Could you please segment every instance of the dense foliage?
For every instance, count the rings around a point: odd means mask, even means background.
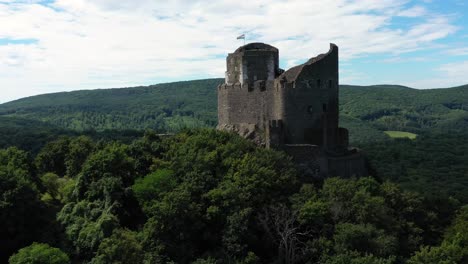
[[[66,130],[43,122],[13,117],[4,117],[0,116],[0,149],[14,146],[32,153],[37,154],[45,144],[61,136],[74,136],[85,135],[95,140],[105,140],[103,141],[117,140],[129,143],[133,140],[140,137],[144,134],[144,131],[130,130],[106,130],[98,132],[93,130],[85,131],[80,131]]]
[[[9,262],[12,264],[67,264],[71,262],[68,256],[58,248],[53,248],[46,244],[34,243],[32,245],[19,250],[19,252],[11,257],[10,256]]]
[[[442,259],[450,263],[462,263],[468,258],[467,245],[467,211],[457,199],[440,197],[436,200],[400,188],[397,184],[372,178],[349,179],[333,178],[315,182],[303,179],[290,159],[284,153],[257,147],[239,136],[209,129],[186,130],[171,137],[162,137],[150,132],[128,144],[117,141],[96,141],[89,137],[62,137],[45,145],[38,154],[32,155],[13,147],[0,151],[0,217],[4,228],[0,229],[1,262],[10,258],[10,263],[40,263],[44,257],[57,258],[74,263],[333,263],[436,263]]]
[[[414,140],[404,139],[396,139],[382,142],[362,143],[360,147],[365,151],[373,167],[377,171],[376,175],[388,180],[399,183],[405,188],[417,191],[435,199],[438,197],[453,197],[465,203],[468,203],[468,139],[466,133],[440,134],[427,134],[421,135]]]
[[[468,206],[465,206],[460,209],[452,225],[445,234],[445,237],[440,246],[432,247],[425,246],[413,256],[408,262],[410,264],[426,263],[427,264],[441,264],[439,263],[447,264],[468,263]]]
[[[184,128],[203,127],[214,127],[217,122],[217,109],[216,86],[223,82],[222,78],[152,85],[145,87],[100,90],[50,94],[31,97],[0,105],[0,117],[35,121],[35,126],[52,125],[59,128],[80,131],[93,130],[102,131],[112,129],[154,129],[167,132],[174,132]],[[377,141],[387,138],[383,131],[390,130],[414,132],[414,133],[464,131],[468,128],[468,86],[464,86],[447,89],[417,90],[401,86],[389,85],[359,86],[341,85],[340,90],[340,118],[341,126],[350,129],[351,143]],[[2,119],[0,119],[0,132],[2,129]]]

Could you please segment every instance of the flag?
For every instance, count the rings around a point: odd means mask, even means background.
[[[238,35],[237,39],[244,39],[245,41],[245,34],[243,34],[239,36]]]

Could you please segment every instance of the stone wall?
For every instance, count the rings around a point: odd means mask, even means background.
[[[237,49],[236,52],[229,54],[226,61],[227,65],[226,78],[225,84],[218,86],[218,128],[233,131],[249,137],[262,145],[269,146],[271,141],[275,141],[275,144],[279,143],[278,130],[270,127],[272,120],[277,120],[280,115],[281,106],[277,105],[282,101],[281,95],[277,90],[273,89],[276,77],[281,73],[279,66],[278,50],[272,46],[261,43],[252,43]]]
[[[218,87],[219,117],[219,127],[250,127],[254,125],[258,130],[258,137],[265,137],[261,142],[270,142],[274,145],[289,144],[312,144],[328,146],[335,148],[347,143],[347,133],[342,133],[338,126],[338,46],[331,44],[328,53],[320,55],[311,59],[307,62],[283,72],[278,68],[278,50],[271,46],[260,43],[253,43],[240,48],[233,53],[228,55],[227,60],[226,82]],[[272,128],[271,124],[282,122],[282,129]]]
[[[357,150],[353,150],[353,152],[346,155],[334,157],[328,157],[328,174],[333,177],[337,176],[349,178],[350,177],[359,177],[368,175],[368,171],[364,156]]]
[[[329,176],[341,176],[346,177],[367,175],[365,160],[359,152],[348,149],[348,130],[339,127],[339,119],[338,96],[339,89],[338,60],[338,47],[331,43],[329,51],[311,59],[305,63],[292,68],[284,72],[278,65],[278,50],[270,45],[259,43],[251,43],[240,48],[228,55],[227,60],[226,82],[218,87],[218,129],[232,131],[255,142],[260,145],[284,150],[292,156],[305,175],[321,178]]]
[[[289,89],[286,89],[283,98],[285,105],[285,112],[284,121],[289,133],[287,143],[291,144],[312,143],[330,144],[337,141],[332,139],[327,141],[323,134],[329,135],[331,131],[338,129],[338,47],[331,44],[330,51],[326,54],[313,58],[304,64],[289,70],[279,77],[285,79],[290,85]],[[309,137],[311,134],[317,134],[320,138]]]
[[[273,81],[280,72],[279,69],[279,60],[278,49],[266,44],[260,43],[252,43],[239,48],[235,52],[228,55],[226,62],[227,66],[226,77],[226,84],[234,84],[239,83],[243,85],[248,84],[251,88],[254,82],[258,80]]]

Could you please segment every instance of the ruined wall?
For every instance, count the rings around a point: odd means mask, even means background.
[[[288,129],[288,144],[301,144],[299,143],[323,144],[329,139],[328,145],[337,140],[333,140],[329,137],[324,137],[323,132],[330,136],[338,127],[338,47],[332,44],[329,52],[311,59],[304,64],[293,68],[284,73],[278,78],[283,78],[287,83],[288,89],[285,89],[284,97],[285,107],[284,123]]]
[[[288,153],[299,166],[303,175],[310,176],[314,178],[325,178],[328,174],[328,160],[326,156],[324,156],[322,150],[319,146],[307,144],[295,144],[293,145],[285,145],[283,149],[287,153]]]
[[[228,54],[227,61],[226,83],[218,87],[218,114],[219,128],[229,130],[257,130],[257,137],[263,137],[262,142],[270,142],[274,145],[295,144],[312,144],[335,148],[339,146],[347,147],[347,131],[338,128],[338,47],[331,43],[329,51],[311,59],[307,62],[283,72],[279,68],[278,50],[270,45],[259,43],[252,43],[237,49],[234,53]],[[252,132],[248,131],[243,134]]]
[[[292,68],[285,72],[278,68],[278,50],[270,45],[259,43],[251,43],[238,49],[227,57],[226,82],[218,87],[218,128],[234,132],[263,146],[278,148],[287,152],[296,162],[304,175],[319,178],[330,176],[341,176],[346,177],[367,175],[365,160],[359,151],[348,148],[348,131],[338,126],[339,109],[338,104],[338,47],[330,43],[330,50],[326,53],[313,58],[305,63]]]
[[[363,156],[359,151],[355,150],[354,149],[354,153],[342,156],[336,157],[328,157],[328,171],[329,169],[328,175],[333,177],[335,176],[339,176],[347,178],[352,177],[359,177],[368,175],[367,165]]]

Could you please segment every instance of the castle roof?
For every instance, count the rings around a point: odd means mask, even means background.
[[[253,50],[266,51],[274,51],[278,52],[278,49],[270,45],[264,43],[256,42],[254,43],[250,43],[240,47],[235,51],[235,53]]]

